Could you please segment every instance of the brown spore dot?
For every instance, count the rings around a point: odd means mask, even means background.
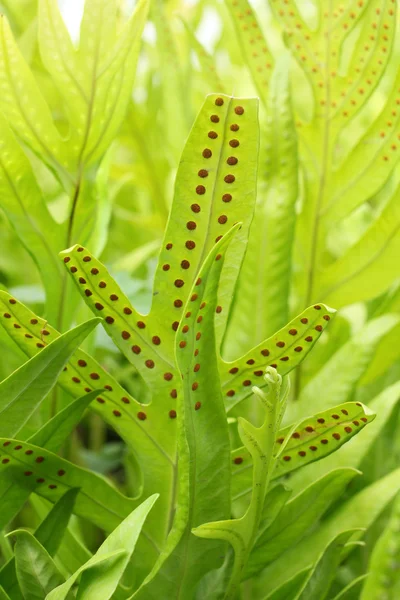
[[[297,335],[297,330],[295,329],[290,329],[288,333],[293,336]]]
[[[301,438],[300,437],[300,433],[299,432],[295,432],[292,434],[292,438],[297,439]]]
[[[190,330],[189,329],[188,325],[184,325],[182,329],[183,334],[184,333],[186,333]]]
[[[187,229],[193,231],[191,230],[195,230],[197,226],[195,222],[193,221],[188,221],[186,224]]]
[[[361,421],[363,421],[365,423],[369,420],[365,417],[361,417]]]
[[[120,298],[115,294],[111,294],[110,296],[110,300],[112,301],[116,301]]]
[[[97,397],[96,400],[98,403],[103,404],[105,403],[105,400],[103,398],[99,397]]]
[[[178,390],[175,389],[171,390],[170,395],[170,396],[175,399],[176,397],[177,399],[177,391]]]
[[[308,323],[308,319],[304,317],[304,318],[301,319],[301,323],[306,324]]]
[[[241,106],[236,106],[234,110],[237,115],[242,115],[244,112],[244,108]]]
[[[158,336],[153,336],[152,339],[152,343],[155,345],[160,345],[161,341],[160,337]]]
[[[43,478],[39,478],[35,481],[40,484],[45,482],[45,479]]]
[[[281,348],[285,347],[285,342],[282,341],[278,341],[276,344],[277,347]]]
[[[83,252],[84,248],[82,247],[80,247],[76,250],[79,252]]]
[[[208,137],[211,139],[216,139],[218,136],[217,132],[216,132],[212,130],[208,132]]]
[[[33,326],[34,325],[38,323],[38,320],[34,318],[30,320],[30,322]]]
[[[221,254],[217,254],[215,260],[217,261],[221,259],[222,257],[222,255]]]
[[[70,257],[65,257],[64,259],[64,263],[67,263],[71,260]]]
[[[85,387],[84,390],[87,394],[88,393],[92,391],[91,388]]]
[[[224,181],[229,184],[233,183],[235,180],[235,176],[233,174],[229,174],[224,177]]]
[[[179,288],[183,287],[184,283],[185,282],[181,279],[176,279],[174,282],[175,287]]]
[[[234,374],[235,374],[239,371],[238,367],[234,367],[230,369],[229,372],[229,373]]]
[[[144,329],[146,326],[144,322],[142,321],[138,321],[137,323],[137,327],[140,329]]]
[[[53,484],[50,484],[48,487],[48,488],[54,490],[52,489],[57,489],[57,485]]]
[[[147,368],[152,369],[154,368],[155,364],[153,360],[149,359],[145,361],[145,364]]]
[[[270,366],[273,368],[277,369],[277,364],[271,364]]]
[[[220,215],[218,218],[218,222],[221,224],[225,224],[226,223],[228,219],[226,215]]]
[[[91,270],[91,274],[93,275],[97,275],[99,272],[99,270],[95,267],[94,266]]]
[[[317,449],[317,447],[313,445],[314,446],[310,446],[309,449],[312,451],[316,451]]]
[[[233,459],[233,463],[237,465],[241,464],[243,462],[243,458],[238,456]]]
[[[329,321],[330,320],[330,316],[328,315],[324,315],[323,318],[325,321]]]
[[[85,292],[86,297],[88,297],[92,296],[92,292],[88,289],[85,289],[84,294]]]
[[[319,332],[321,332],[323,329],[321,325],[317,325],[316,327],[315,325],[315,330]]]
[[[22,327],[19,324],[15,323],[13,324],[15,325],[13,325],[15,329],[19,329]],[[49,332],[46,333],[46,334],[42,331],[40,332],[44,335],[49,335]]]
[[[82,367],[86,367],[87,365],[86,361],[82,359],[79,359],[77,362],[78,366]]]
[[[258,371],[254,371],[254,375],[258,377],[263,375],[263,371],[261,370],[256,370]]]
[[[114,322],[114,318],[110,316],[107,316],[105,319],[105,321],[109,324],[113,324]]]
[[[198,388],[198,384],[199,386],[198,382],[194,382],[192,385],[192,391],[196,391]]]
[[[203,318],[200,314],[200,317],[199,315],[196,321],[198,322],[196,323],[200,323],[203,319]]]
[[[98,373],[92,372],[94,373],[90,373],[90,377],[92,380],[96,380],[100,379],[100,375]]]
[[[342,409],[341,412],[345,415],[347,416],[348,415],[348,411],[346,409]]]
[[[192,302],[196,301],[198,299],[198,295],[195,293],[193,294],[192,295],[190,299]]]
[[[233,139],[229,141],[229,145],[234,148],[238,147],[239,145],[239,141],[237,139]]]
[[[299,450],[298,455],[302,457],[306,456],[306,452],[304,451],[300,451]]]
[[[28,449],[28,450],[25,451],[25,454],[28,455],[28,456],[33,454],[33,450]]]
[[[314,432],[314,428],[312,426],[309,426],[305,427],[305,430],[310,433],[313,432]]]
[[[172,243],[167,243],[166,246],[166,250],[168,250],[172,249],[173,245]]]
[[[321,306],[319,305],[314,305],[314,309],[317,310],[321,310]]]
[[[254,359],[250,359],[246,361],[247,364],[252,365],[255,363]]]
[[[249,380],[244,380],[243,382],[243,386],[247,386],[246,387],[251,385],[251,381]]]
[[[7,441],[3,443],[3,446],[6,447],[9,445],[10,445],[11,442],[9,441]]]
[[[200,285],[202,281],[201,278],[198,278],[196,281],[195,285],[198,286]]]
[[[186,345],[186,341],[180,341],[179,343],[179,347],[182,348],[184,348]]]
[[[197,401],[199,402],[196,402],[194,408],[196,411],[200,409],[201,407],[201,402]]]
[[[237,164],[238,160],[236,157],[232,156],[231,156],[226,160],[227,164],[232,166]]]
[[[80,282],[78,283],[85,284],[86,284],[86,280],[82,277],[79,277],[78,281]]]
[[[355,426],[359,426],[359,421],[355,420],[354,419],[353,423]]]
[[[70,269],[71,273],[75,273],[77,272],[77,268],[75,266],[71,266],[71,267]]]
[[[125,308],[123,310],[124,314],[128,315],[132,314],[132,310],[128,307],[124,307]]]
[[[199,204],[195,203],[191,205],[191,209],[193,211],[191,212],[198,213],[201,211],[201,208]]]
[[[336,420],[338,420],[340,418],[338,414],[332,414],[331,417]]]
[[[104,384],[104,388],[108,391],[113,391],[113,389],[110,385],[106,384],[105,386]]]
[[[11,318],[11,315],[8,313],[4,313],[3,317],[8,319]]]
[[[352,428],[350,426],[346,426],[344,429],[346,433],[350,433],[352,432]]]
[[[295,352],[300,352],[304,349],[300,346],[298,346],[294,348]]]
[[[168,381],[172,380],[173,376],[173,374],[169,372],[164,373],[164,376],[163,376],[166,381]]]
[[[61,469],[59,471],[58,469],[57,475],[60,476],[64,476],[65,474],[65,470]]]
[[[239,130],[239,125],[237,124],[233,124],[230,126],[230,130],[232,131],[236,131],[235,132]]]
[[[206,189],[204,185],[198,185],[196,188],[196,193],[199,195],[204,195],[206,191]]]
[[[233,397],[235,395],[235,391],[234,390],[231,390],[227,391],[226,395],[229,397]]]
[[[172,327],[173,331],[177,331],[179,324],[179,322],[178,321],[174,321],[172,324]]]
[[[319,418],[318,417],[317,422],[321,424],[325,423],[325,419],[321,417],[322,418]]]
[[[40,464],[41,463],[45,460],[43,456],[38,456],[35,460],[35,462]]]
[[[291,460],[291,457],[289,455],[285,455],[283,458],[283,460],[287,462]]]
[[[142,421],[146,420],[147,419],[147,415],[143,411],[139,411],[137,414],[138,419]]]
[[[131,334],[127,331],[123,330],[125,331],[122,331],[121,335],[124,340],[128,340],[131,336]]]
[[[175,419],[177,416],[177,414],[175,410],[170,410],[169,412],[169,416],[171,419]]]
[[[337,440],[339,440],[341,437],[339,433],[335,433],[331,435],[333,436],[332,437]]]
[[[266,356],[265,357],[269,356],[270,353],[268,349],[265,349],[261,350],[261,352],[262,356]]]
[[[39,348],[44,348],[44,344],[39,342],[35,344],[37,345],[36,346]]]
[[[208,171],[205,169],[200,169],[198,172],[198,176],[202,178],[206,178],[208,175]]]
[[[114,416],[119,417],[121,417],[121,412],[118,410],[113,410],[113,412]]]
[[[203,150],[202,155],[205,158],[210,158],[212,155],[212,151],[209,149],[207,148]]]
[[[100,303],[96,302],[95,304],[95,308],[98,310],[100,310],[100,311],[104,309],[104,306]]]
[[[170,265],[168,264],[164,264],[162,267],[163,271],[168,271],[170,269]]]
[[[231,201],[232,199],[232,198],[231,194],[224,194],[222,197],[223,202],[227,203]]]
[[[25,337],[29,339],[33,339],[33,336],[29,334],[25,334]]]
[[[195,364],[193,371],[196,372],[198,372],[199,371],[201,366],[199,365],[201,364],[196,363],[198,364]]]
[[[2,461],[3,464],[7,464],[8,463],[10,459],[6,458],[5,457]]]
[[[80,379],[77,377],[72,377],[72,381],[75,383],[80,383]]]
[[[305,339],[305,341],[310,342],[314,341],[313,340],[312,336],[307,336]]]
[[[283,437],[279,438],[275,441],[280,444],[281,444],[283,443],[285,438]]]
[[[289,357],[287,356],[283,356],[285,357],[281,357],[280,360],[284,362],[288,361],[289,359]]]
[[[194,249],[196,245],[194,241],[190,240],[187,240],[185,244],[186,248],[190,250]]]
[[[201,333],[199,332],[197,332],[196,335],[196,340],[198,341],[201,337]],[[197,357],[198,352],[197,350],[197,353],[195,354]]]
[[[182,307],[183,303],[182,300],[178,299],[177,298],[174,302],[174,306],[177,308],[178,308]]]
[[[218,123],[220,119],[219,119],[218,115],[214,115],[214,114],[210,116],[210,121],[214,123]]]
[[[322,440],[321,438],[321,443],[325,445],[328,444],[328,439],[324,438]]]

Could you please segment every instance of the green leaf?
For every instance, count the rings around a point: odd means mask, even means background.
[[[65,164],[63,156],[62,139],[55,126],[48,106],[43,98],[34,77],[17,46],[9,25],[5,17],[1,15],[0,20],[0,83],[2,91],[0,102],[0,109],[10,125],[19,137],[48,163],[51,168],[59,167],[63,170]]]
[[[262,101],[266,104],[268,103],[268,87],[270,75],[274,64],[274,59],[269,49],[255,14],[248,0],[225,0],[231,15],[236,32],[237,39],[239,44],[245,61],[250,71],[255,85]]]
[[[280,375],[285,375],[302,362],[319,338],[336,311],[322,304],[317,304],[308,308],[290,322],[282,329],[235,361],[227,362],[220,358],[220,374],[227,411],[252,394],[251,386],[255,384],[262,388],[267,385],[262,379],[266,365],[276,368]]]
[[[266,167],[265,182],[250,231],[248,247],[241,272],[228,334],[228,353],[230,345],[235,353],[244,352],[283,327],[289,319],[289,294],[291,285],[292,255],[296,217],[295,205],[298,195],[298,176],[297,137],[293,118],[289,88],[289,57],[285,54],[277,63],[271,81],[268,106],[268,114],[266,138],[266,155],[261,158]]]
[[[356,334],[351,337],[348,342],[336,351],[301,391],[300,396],[297,401],[291,404],[288,411],[288,421],[292,422],[301,418],[304,413],[304,407],[311,412],[315,412],[349,400],[359,380],[366,371],[371,362],[377,346],[382,337],[394,328],[399,318],[395,315],[385,315],[369,322]]]
[[[47,594],[63,582],[63,578],[50,556],[36,538],[26,530],[18,530],[13,532],[17,539],[14,549],[15,553],[15,560],[16,572],[19,585],[24,596],[25,600],[43,600]]]
[[[23,442],[0,438],[1,455],[0,472],[5,471],[9,479],[30,493],[34,492],[54,503],[69,489],[79,487],[79,492],[75,505],[75,513],[87,519],[99,527],[108,531],[116,527],[132,510],[135,505],[134,501],[124,496],[109,484],[107,480],[92,472],[79,467],[42,448]]]
[[[393,412],[394,408],[397,404],[400,398],[400,383],[398,382],[384,390],[369,403],[369,408],[376,413],[376,417],[372,423],[370,423],[367,430],[362,432],[339,450],[334,455],[327,457],[321,462],[311,464],[300,471],[294,473],[290,480],[290,484],[296,490],[302,489],[327,473],[332,469],[339,467],[347,467],[360,468],[362,462],[370,449],[382,433]]]
[[[360,592],[361,594],[363,584],[367,575],[365,574],[360,576],[355,579],[336,595],[332,600],[358,600],[360,597]]]
[[[294,596],[294,600],[324,600],[327,596],[332,582],[337,573],[337,570],[343,556],[343,550],[350,537],[354,534],[355,530],[350,530],[338,534],[329,544],[323,552],[309,574],[302,588],[298,594]]]
[[[54,556],[58,549],[63,537],[74,507],[75,500],[78,492],[77,488],[67,491],[53,507],[34,533],[34,536],[37,541],[50,556]],[[15,559],[11,558],[3,567],[0,572],[0,583],[9,594],[14,598],[15,591],[18,587],[17,573],[15,567]]]
[[[397,496],[394,502],[390,518],[380,537],[376,543],[371,556],[368,571],[368,575],[363,586],[360,600],[367,600],[374,598],[386,597],[391,600],[397,598],[400,592],[400,579],[398,575],[397,562],[400,550],[398,533],[400,514],[400,496]]]
[[[257,574],[287,550],[294,546],[311,531],[331,505],[341,496],[348,485],[360,472],[354,469],[346,468],[340,468],[332,471],[316,481],[286,504],[271,525],[259,536],[251,553],[246,574],[247,578]]]
[[[89,321],[64,334],[58,339],[46,346],[41,353],[24,364],[0,384],[0,411],[1,417],[0,436],[15,437],[55,384],[59,375],[68,359],[77,347],[87,336],[99,322],[97,318]],[[10,313],[4,313],[3,318],[11,319]],[[45,347],[45,342],[40,344]]]
[[[265,379],[269,386],[268,396],[258,388],[252,388],[256,395],[263,404],[265,413],[261,426],[257,427],[243,418],[239,418],[239,434],[251,456],[253,464],[253,472],[252,491],[250,503],[245,513],[241,518],[205,523],[193,530],[194,534],[200,537],[215,539],[224,539],[230,543],[235,553],[235,560],[231,577],[225,594],[225,598],[233,598],[236,594],[262,519],[266,492],[270,478],[275,466],[274,457],[275,436],[281,422],[286,406],[289,390],[289,386],[281,393],[282,377],[270,366],[266,372]]]
[[[108,600],[113,595],[134,551],[136,544],[144,523],[158,496],[152,496],[146,500],[139,506],[109,535],[92,558],[88,561],[63,584],[48,595],[45,600],[64,600],[68,595],[69,591],[76,581],[78,576],[82,574],[78,590],[77,597],[87,600]],[[110,556],[117,560],[109,562]]]
[[[42,278],[46,291],[48,318],[53,319],[56,315],[56,308],[59,303],[61,291],[62,271],[57,261],[56,253],[59,248],[60,228],[55,222],[49,212],[35,177],[30,163],[3,116],[0,113],[0,124],[2,135],[0,147],[0,204],[20,240],[35,262]]]
[[[11,600],[7,593],[4,590],[0,585],[0,600]]]
[[[275,454],[278,459],[272,475],[272,480],[302,467],[298,480],[302,481],[303,470],[306,466],[335,452],[355,435],[361,432],[364,427],[375,419],[375,413],[360,403],[346,403],[307,418],[296,424],[280,430],[276,436]],[[251,488],[251,474],[252,462],[249,453],[242,447],[235,449],[232,453],[232,468],[234,497],[248,493]],[[328,469],[321,469],[323,473],[335,467],[337,462],[332,460]],[[347,467],[346,463],[340,464]],[[313,477],[310,482],[315,481]]]
[[[207,572],[221,564],[226,544],[213,540],[202,540],[192,535],[192,529],[210,521],[226,519],[230,513],[230,458],[228,429],[217,365],[217,356],[214,319],[218,298],[218,285],[224,260],[228,262],[229,253],[227,247],[240,225],[236,225],[217,243],[206,259],[192,290],[184,311],[185,317],[178,329],[176,340],[176,357],[183,389],[178,398],[178,413],[180,417],[180,428],[178,433],[179,469],[179,482],[178,503],[173,527],[163,555],[136,594],[134,598],[156,598],[161,592],[165,597],[193,598],[198,583]]]
[[[297,573],[316,561],[319,555],[330,541],[336,536],[338,532],[353,529],[366,529],[372,524],[382,511],[398,492],[400,485],[400,469],[397,469],[364,489],[342,505],[325,520],[314,534],[305,538],[288,550],[264,570],[257,584],[255,592],[259,587],[264,593],[270,589],[272,581],[274,587],[281,585]]]
[[[294,576],[275,590],[266,596],[263,600],[293,600],[297,592],[300,590],[308,575],[311,571],[311,567],[308,567]]]
[[[338,307],[361,301],[366,301],[383,293],[392,283],[398,274],[398,264],[396,259],[400,251],[400,209],[398,199],[399,188],[397,188],[379,216],[374,221],[358,242],[354,245],[330,267],[326,268],[320,278],[317,292],[319,296]],[[374,285],[369,285],[372,280]],[[385,269],[381,268],[384,263]]]

